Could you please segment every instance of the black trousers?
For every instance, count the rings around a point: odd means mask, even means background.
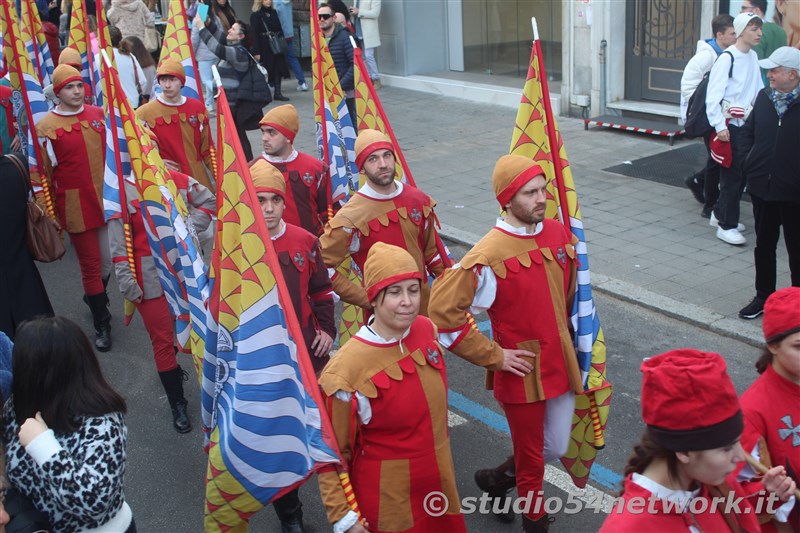
[[[742,163],[744,155],[738,148],[739,133],[740,128],[729,125],[730,141],[732,152],[732,165],[728,168],[720,166],[720,188],[719,195],[714,212],[721,228],[726,230],[736,228],[740,217],[740,202],[745,185],[745,181],[742,171]]]
[[[708,154],[706,166],[695,174],[694,177],[697,182],[703,184],[705,201],[704,207],[709,208],[713,208],[717,203],[719,196],[720,172],[721,167],[710,155],[710,139],[714,133],[702,137]]]
[[[777,267],[776,252],[780,234],[780,228],[783,227],[785,244],[788,252],[792,286],[800,287],[800,204],[785,202],[770,202],[751,195],[755,223],[756,243],[754,251],[755,267],[755,287],[758,295],[765,298],[776,290],[776,273]]]

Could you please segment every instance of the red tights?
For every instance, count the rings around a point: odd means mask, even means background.
[[[544,472],[544,426],[546,406],[545,401],[523,404],[500,404],[504,411],[509,425],[512,441],[516,473],[517,489],[519,497],[524,498],[531,494],[531,504],[526,516],[533,521],[540,518],[545,514],[542,495]]]
[[[162,294],[159,298],[146,299],[137,304],[137,308],[142,317],[146,329],[151,341],[157,372],[163,372],[171,370],[178,366],[174,348],[174,325],[165,296]]]

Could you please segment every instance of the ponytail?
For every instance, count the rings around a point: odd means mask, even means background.
[[[668,474],[671,479],[678,479],[678,462],[675,453],[660,446],[653,441],[646,431],[638,442],[634,447],[633,451],[624,470],[624,475],[626,478],[634,473],[642,474],[651,463],[655,460],[661,459],[666,461]],[[622,496],[624,492],[624,485],[618,494]]]

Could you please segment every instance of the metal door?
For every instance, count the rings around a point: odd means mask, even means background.
[[[627,35],[626,42],[626,77],[625,90],[627,99],[638,100],[650,100],[669,103],[678,103],[680,98],[680,80],[684,67],[695,51],[700,32],[701,2],[694,0],[628,0],[626,18]]]

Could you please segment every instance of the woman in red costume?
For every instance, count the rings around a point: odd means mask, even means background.
[[[741,441],[743,449],[767,466],[783,466],[797,484],[800,471],[800,287],[786,287],[770,295],[764,306],[763,328],[766,346],[755,367],[760,375],[740,399],[745,420],[745,427]],[[759,517],[764,532],[774,532],[783,530],[800,531],[800,503],[789,501],[771,516],[762,513]],[[737,478],[747,492],[752,494],[764,489],[764,483],[750,467],[744,465]]]
[[[443,350],[438,343],[436,328],[428,318],[419,315],[422,276],[413,257],[402,248],[377,242],[369,251],[364,268],[364,284],[374,314],[367,324],[339,350],[322,372],[318,382],[328,398],[329,412],[337,440],[350,474],[354,493],[365,521],[362,525],[348,505],[336,471],[323,469],[319,476],[321,495],[335,532],[412,532],[466,532],[456,487],[447,424],[447,384]],[[443,494],[449,503],[429,514],[426,495],[436,492]]]
[[[759,532],[760,527],[753,508],[768,507],[769,497],[784,501],[788,500],[795,486],[782,467],[773,468],[763,478],[764,485],[771,494],[748,499],[744,490],[735,480],[727,478],[745,458],[740,441],[743,428],[743,416],[734,387],[726,371],[725,361],[719,354],[681,348],[644,360],[640,369],[644,375],[641,394],[642,416],[647,428],[625,469],[626,477],[621,495],[600,531],[605,533],[614,532],[649,531],[683,533],[722,532]]]

